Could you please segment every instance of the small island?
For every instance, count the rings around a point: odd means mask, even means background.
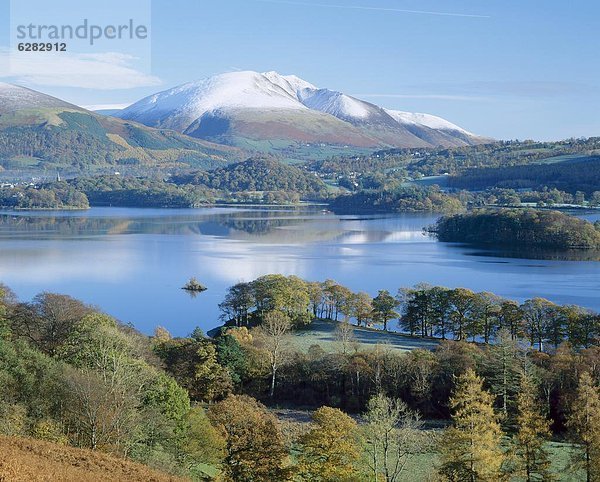
[[[199,282],[197,280],[195,277],[191,277],[190,280],[181,288],[184,290],[192,292],[202,292],[207,290],[207,288]]]
[[[501,209],[497,210],[477,210],[467,213],[441,217],[431,231],[435,233],[440,241],[531,248],[570,249],[600,249],[600,225],[556,211],[528,209]]]

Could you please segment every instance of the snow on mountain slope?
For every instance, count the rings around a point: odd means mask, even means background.
[[[298,99],[298,93],[304,90],[317,90],[318,88],[312,84],[294,75],[290,75],[284,76],[274,71],[262,73],[262,75],[274,84],[277,85],[283,89],[294,98]]]
[[[456,125],[440,117],[428,114],[420,113],[413,113],[386,109],[386,112],[398,122],[404,124],[414,124],[428,127],[432,129],[447,131],[457,131],[470,136],[474,136],[475,135]]]
[[[51,96],[23,87],[11,84],[0,82],[0,110],[5,111],[13,110],[15,111],[27,109],[44,108],[59,108],[73,110],[82,110],[81,108]]]
[[[262,73],[250,71],[226,73],[176,87],[147,97],[115,114],[121,118],[137,121],[152,127],[170,128],[197,137],[234,144],[245,138],[251,138],[255,142],[262,140],[272,143],[315,142],[337,144],[344,138],[344,144],[357,145],[375,145],[383,147],[422,147],[442,145],[451,146],[482,142],[480,138],[441,118],[426,114],[417,114],[385,109],[337,91],[322,89],[294,75],[281,75],[274,71]]]
[[[306,106],[314,110],[328,113],[342,119],[353,119],[351,118],[365,119],[369,117],[372,112],[368,104],[364,102],[344,94],[326,89],[306,89],[298,92],[298,99]]]
[[[362,121],[377,113],[378,107],[342,93],[327,89],[321,89],[310,83],[294,75],[283,76],[273,71],[261,74],[272,82],[286,90],[290,95],[299,100],[302,104],[311,109],[330,114],[341,119],[351,121],[353,120]]]

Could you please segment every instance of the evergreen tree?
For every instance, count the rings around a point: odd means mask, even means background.
[[[519,389],[520,375],[520,362],[523,358],[523,351],[516,340],[512,339],[508,330],[502,329],[498,334],[496,342],[488,348],[488,355],[485,363],[486,367],[486,379],[489,384],[491,393],[496,396],[501,412],[503,419],[503,423],[507,422],[510,413],[514,413],[515,396]]]
[[[494,397],[482,389],[483,381],[476,374],[473,369],[469,369],[458,378],[455,390],[450,402],[450,407],[453,413],[453,426],[445,431],[439,446],[442,464],[439,472],[444,480],[456,482],[469,481],[496,482],[502,478],[502,467],[505,457],[501,447],[502,432],[492,405]]]
[[[547,452],[544,448],[544,442],[551,434],[549,423],[541,413],[535,395],[536,387],[528,374],[523,373],[520,385],[520,391],[517,397],[517,420],[518,431],[515,438],[518,472],[527,482],[540,481],[554,480],[549,472],[550,463]]]
[[[575,455],[575,467],[581,468],[585,470],[586,478],[586,482],[596,482],[600,481],[600,395],[598,389],[591,376],[588,372],[584,372],[580,377],[576,396],[571,409],[571,416],[568,422],[569,427],[576,433],[577,440],[582,446],[583,450]]]

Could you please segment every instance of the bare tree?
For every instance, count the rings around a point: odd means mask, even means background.
[[[9,316],[13,331],[18,335],[27,338],[37,346],[42,351],[52,356],[56,355],[57,351],[66,340],[76,324],[92,310],[79,301],[69,296],[51,293],[41,293],[35,297],[31,303],[22,303],[14,307]]]
[[[125,454],[127,450],[127,442],[130,438],[135,427],[136,411],[139,400],[132,386],[116,378],[108,379],[91,370],[74,370],[68,374],[68,386],[70,394],[70,401],[67,407],[67,425],[76,438],[78,445],[94,450],[99,449],[113,451]]]
[[[256,342],[259,347],[267,353],[271,375],[270,397],[274,397],[277,371],[284,360],[287,351],[289,334],[291,330],[292,324],[291,319],[285,314],[279,311],[272,311],[265,314],[263,318],[263,322],[256,331]]]
[[[370,399],[365,417],[367,423],[365,427],[365,433],[370,464],[375,480],[380,480],[381,475],[386,482],[396,482],[400,480],[408,462],[414,457],[432,449],[433,439],[429,433],[422,429],[422,423],[417,412],[410,410],[404,402],[398,399],[392,399],[380,394]]]
[[[357,352],[358,343],[355,335],[353,326],[347,321],[344,321],[337,324],[334,333],[334,337],[338,344],[341,350],[342,354],[346,355],[352,348]]]

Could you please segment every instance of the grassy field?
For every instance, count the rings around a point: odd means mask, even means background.
[[[385,344],[394,349],[401,351],[409,351],[417,348],[430,350],[436,347],[439,342],[435,340],[419,338],[407,336],[392,332],[384,332],[380,330],[358,327],[354,326],[354,336],[363,349],[373,348],[378,344]],[[302,351],[307,351],[311,345],[319,345],[326,351],[334,351],[338,348],[335,336],[335,329],[338,323],[334,322],[319,320],[315,320],[306,328],[295,332],[292,338],[292,342],[295,347]]]
[[[407,182],[401,184],[405,187],[410,186],[418,186],[427,187],[435,185],[442,187],[446,187],[448,183],[448,177],[450,176],[444,175],[440,175],[438,176],[427,176]]]
[[[546,445],[551,463],[551,472],[554,476],[556,482],[569,482],[584,481],[586,476],[582,473],[576,473],[570,467],[570,460],[573,449],[572,445],[564,443],[551,442]],[[405,476],[399,479],[403,482],[417,482],[435,480],[433,476],[439,463],[439,456],[435,453],[417,456],[408,462],[405,471]],[[517,477],[509,479],[513,482],[525,480]]]

